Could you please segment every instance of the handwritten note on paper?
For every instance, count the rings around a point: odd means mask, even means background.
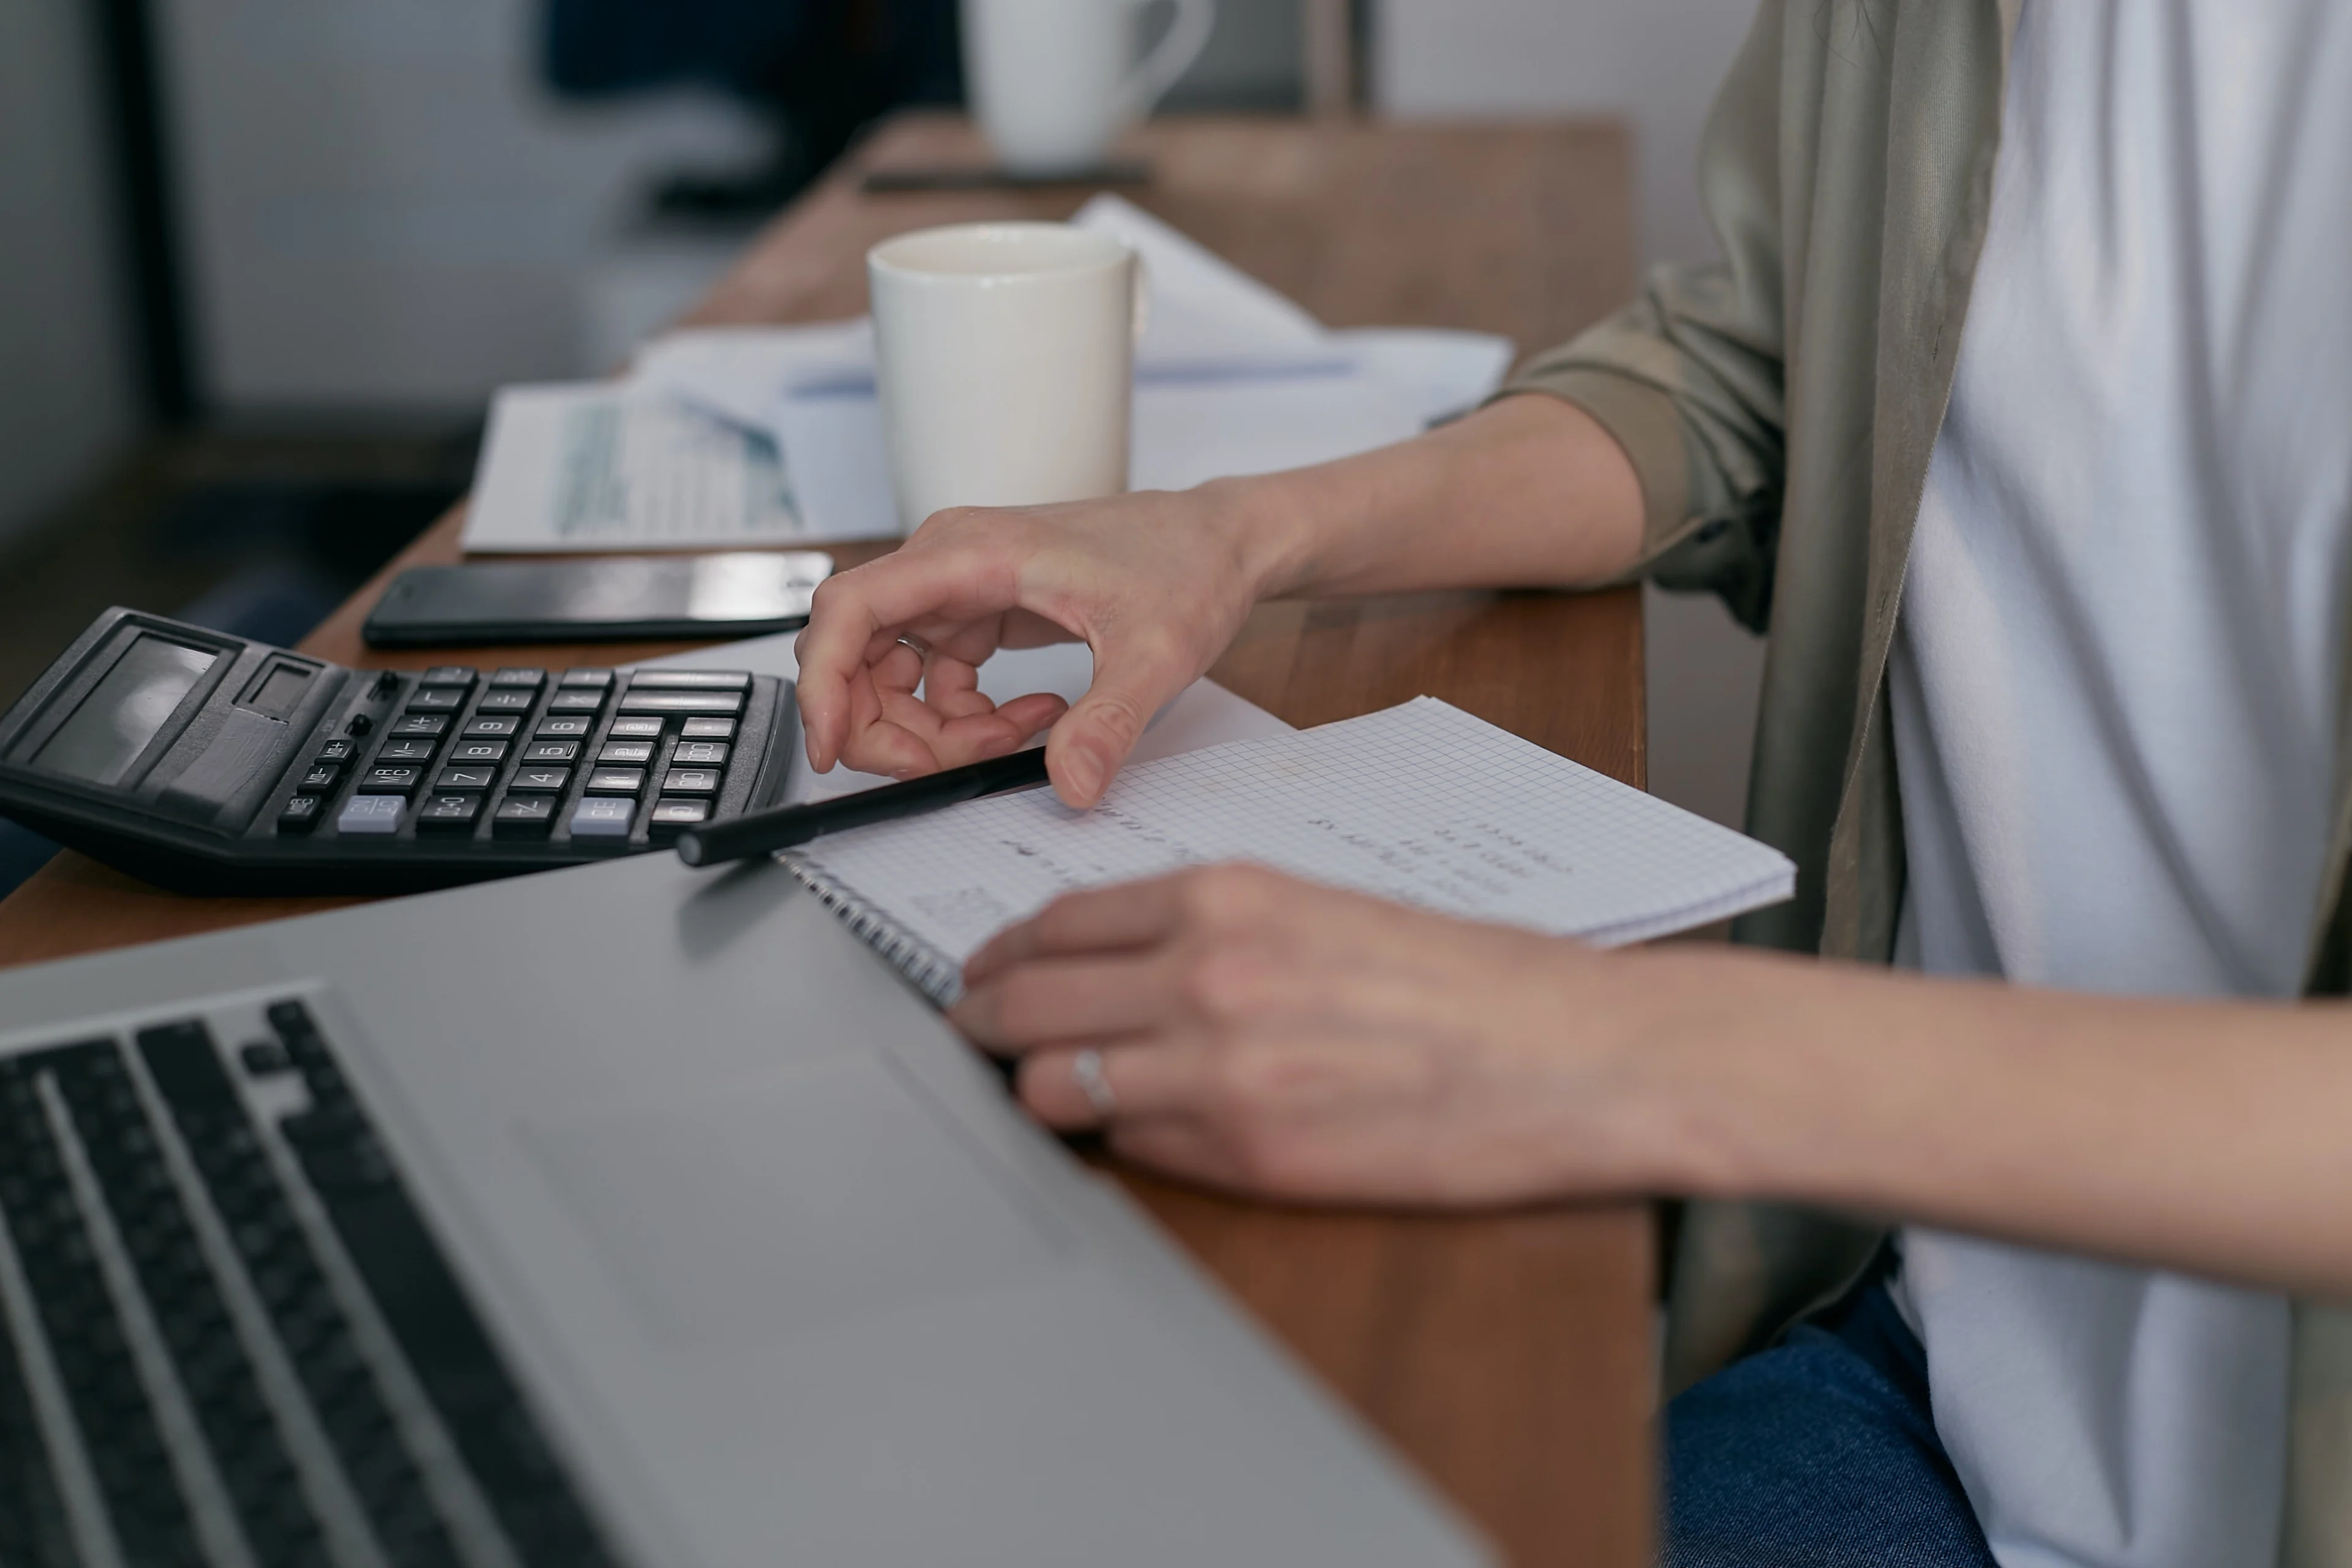
[[[1787,898],[1794,867],[1776,851],[1553,754],[1442,702],[1426,697],[1362,719],[1186,753],[1128,770],[1095,812],[1073,812],[1045,791],[986,798],[919,819],[872,826],[820,840],[793,858],[803,877],[953,970],[998,928],[1034,912],[1063,892],[1226,860],[1253,860],[1316,880],[1443,912],[1612,943],[1641,940]]]

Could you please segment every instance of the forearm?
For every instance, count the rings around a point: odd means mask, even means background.
[[[1232,506],[1223,509],[1247,535],[1241,546],[1263,597],[1372,593],[1465,586],[1569,586],[1607,580],[1634,564],[1641,534],[1643,501],[1633,465],[1614,440],[1588,413],[1558,398],[1529,395],[1511,398],[1409,442],[1333,463],[1263,478],[1217,482]]]
[[[1706,957],[1664,952],[1633,956],[1655,1016],[1643,1047],[1660,1184],[1703,1194],[1767,1197],[1846,1208],[2307,1292],[2352,1297],[2352,1014],[2340,1005],[2191,1004],[2089,997],[1978,983],[1942,982],[1750,955]],[[1691,964],[1727,964],[1702,976]]]

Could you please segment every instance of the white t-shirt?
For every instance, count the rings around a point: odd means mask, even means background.
[[[1924,969],[2119,994],[2287,996],[2297,991],[2329,823],[2352,527],[2352,6],[2336,0],[2027,0],[2015,46],[1990,223],[1947,422],[1932,457],[1889,677],[1909,869],[1903,948]],[[2003,1568],[2068,1564],[2262,1568],[2274,1559],[2284,1470],[2288,1310],[2276,1297],[1911,1228],[1897,1296],[1926,1342],[1936,1426]]]

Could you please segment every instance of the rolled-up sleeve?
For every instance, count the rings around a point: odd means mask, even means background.
[[[1673,587],[1713,590],[1744,623],[1760,631],[1767,619],[1785,471],[1784,307],[1780,158],[1782,0],[1767,0],[1709,117],[1698,160],[1702,198],[1725,255],[1718,263],[1656,268],[1635,301],[1566,344],[1535,356],[1496,395],[1544,394],[1570,401],[1592,415],[1625,450],[1641,480],[1646,516],[1637,573]]]

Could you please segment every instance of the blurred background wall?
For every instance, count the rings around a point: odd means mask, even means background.
[[[53,511],[130,447],[142,426],[143,411],[134,360],[114,169],[101,85],[97,37],[85,0],[9,0],[0,6],[0,542]]]
[[[568,99],[548,84],[545,0],[4,0],[0,12],[0,665],[44,657],[98,606],[122,598],[278,633],[330,603],[463,488],[484,401],[497,384],[601,373],[706,288],[757,221],[668,195],[749,177],[775,155],[775,129],[743,96],[686,83]],[[1642,260],[1689,260],[1712,253],[1691,178],[1699,123],[1749,17],[1753,0],[1354,0],[1364,108],[1374,114],[1445,118],[1597,113],[1621,117],[1633,131]],[[1708,600],[1651,595],[1652,785],[1718,820],[1739,820],[1760,650]],[[1302,0],[1223,0],[1213,42],[1168,107],[1293,110],[1302,103]],[[146,20],[168,255],[159,255],[122,189],[141,143],[122,124],[121,19]],[[154,346],[176,325],[178,363],[158,365]]]

